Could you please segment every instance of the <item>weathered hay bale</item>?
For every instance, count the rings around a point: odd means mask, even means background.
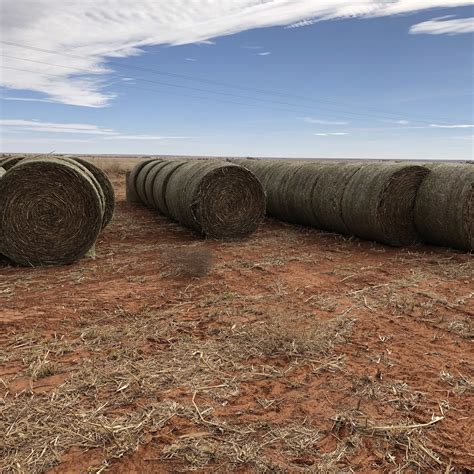
[[[468,251],[472,251],[474,246],[474,167],[469,164],[443,164],[433,168],[420,187],[416,200],[415,211],[415,225],[423,240],[432,244],[446,246]]]
[[[2,167],[0,167],[0,177],[2,177],[6,172],[6,170]]]
[[[166,200],[166,194],[168,182],[173,173],[180,167],[186,163],[185,161],[179,161],[164,161],[158,169],[157,175],[155,177],[153,184],[152,198],[153,206],[162,214],[168,217],[171,217]]]
[[[273,160],[238,160],[237,162],[252,171],[262,183],[267,196],[267,212],[274,217],[294,223],[311,226],[333,232],[349,233],[342,217],[342,200],[345,188],[354,173],[358,171],[362,165],[361,163],[347,162],[296,162]]]
[[[100,186],[104,197],[104,215],[102,228],[104,228],[109,224],[113,217],[115,209],[115,194],[113,186],[107,174],[101,169],[92,163],[86,160],[79,158],[72,158],[90,171]]]
[[[166,203],[170,216],[184,225],[192,228],[209,237],[223,239],[244,237],[255,231],[257,227],[263,218],[265,210],[265,197],[262,186],[256,177],[248,170],[240,166],[230,163],[217,161],[197,160],[186,162],[173,171],[167,183],[166,190]]]
[[[144,189],[145,203],[149,206],[155,208],[153,193],[153,189],[155,180],[159,172],[167,163],[166,161],[160,160],[155,162],[147,174],[144,185]]]
[[[139,163],[134,167],[130,173],[126,175],[126,198],[128,202],[142,202],[138,192],[137,187],[137,179],[140,172],[142,168],[151,162],[156,161],[155,159],[149,159]]]
[[[19,265],[34,266],[69,264],[82,257],[92,248],[102,227],[103,209],[97,189],[92,177],[82,170],[80,166],[63,159],[49,158],[24,159],[10,170],[0,179],[0,252]]]
[[[145,192],[145,185],[147,177],[150,171],[160,160],[153,160],[144,165],[139,172],[136,179],[136,189],[142,203],[149,206]]]
[[[393,246],[411,245],[418,240],[418,234],[415,227],[414,216],[415,199],[420,186],[429,171],[426,167],[400,163],[371,163],[363,166],[352,176],[345,189],[342,202],[342,212],[343,220],[350,233],[364,239],[373,240]]]
[[[7,171],[18,163],[22,161],[25,157],[21,156],[12,156],[14,157],[10,157],[3,159],[0,163],[1,167],[5,169],[5,171]]]
[[[326,163],[315,164],[315,168],[312,172],[318,175],[316,184],[313,189],[311,197],[312,203],[312,209],[315,221],[315,226],[320,229],[343,234],[349,234],[350,232],[344,221],[342,213],[342,202],[345,190],[352,176],[362,167],[362,163],[347,162]]]

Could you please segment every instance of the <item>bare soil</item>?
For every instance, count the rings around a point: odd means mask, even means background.
[[[112,177],[118,196],[117,214],[96,245],[97,256],[66,267],[27,269],[0,262],[0,472],[182,472],[186,471],[391,472],[468,472],[474,468],[473,439],[474,374],[473,337],[474,292],[472,255],[426,246],[398,249],[269,220],[248,240],[236,242],[206,241],[143,206],[124,202],[123,174]]]

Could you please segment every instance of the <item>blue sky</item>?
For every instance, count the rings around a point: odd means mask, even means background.
[[[52,0],[39,13],[32,11],[30,0],[7,2],[2,21],[2,84],[0,148],[4,152],[108,153],[367,158],[422,159],[473,159],[473,8],[471,2],[428,1],[444,8],[427,9],[412,6],[413,1],[400,0],[401,11],[379,13],[333,10],[305,10],[310,2],[301,2],[301,13],[280,0],[266,2],[267,10],[243,17],[240,13],[258,2],[226,0],[228,10],[203,18],[190,7],[183,18],[173,18],[174,10],[153,12],[153,3],[143,1],[143,11],[135,10],[141,2],[129,3],[128,14],[110,18],[87,1],[75,5],[84,14],[67,29],[62,22],[50,22],[53,14],[71,15]],[[162,27],[159,37],[153,37],[153,16]],[[353,8],[354,2],[339,0],[338,8]],[[31,13],[31,21],[19,22],[19,15]],[[109,35],[107,22],[122,34]],[[49,21],[51,31],[40,27],[42,21]],[[204,4],[195,0],[181,6]],[[146,16],[141,32],[136,26]],[[371,8],[372,1],[360,2]]]

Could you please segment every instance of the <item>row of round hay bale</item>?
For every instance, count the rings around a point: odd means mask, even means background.
[[[278,219],[339,233],[350,234],[366,239],[374,240],[394,246],[408,245],[414,243],[418,236],[414,222],[414,212],[415,200],[419,186],[430,170],[423,167],[398,163],[369,163],[346,161],[293,162],[274,160],[238,160],[239,163],[253,171],[263,184],[267,195],[267,212]]]
[[[265,197],[262,186],[250,171],[236,164],[213,160],[170,160],[156,159],[144,161],[135,167],[127,178],[127,188],[130,196],[138,199],[144,204],[208,237],[220,239],[241,238],[253,233],[263,218],[265,211]]]
[[[474,247],[474,166],[470,164],[441,164],[433,168],[420,187],[416,201],[415,212],[415,222],[417,230],[425,241],[437,245],[448,246],[464,250],[472,251]]]
[[[237,160],[237,162],[251,170],[263,184],[267,199],[267,213],[276,218],[298,224],[310,226],[328,231],[348,234],[349,232],[342,216],[342,201],[345,189],[351,178],[361,167],[361,163],[343,162],[334,163],[325,161],[311,162],[295,162],[279,160]]]
[[[70,159],[48,157],[40,158],[24,158],[5,172],[0,181],[0,252],[15,263],[28,266],[37,266],[69,264],[84,256],[93,248],[103,224],[105,204],[101,195],[101,188],[94,176],[88,169],[75,161]]]

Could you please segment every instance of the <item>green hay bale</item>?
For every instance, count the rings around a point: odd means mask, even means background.
[[[146,205],[149,205],[145,191],[145,185],[147,177],[150,171],[156,164],[160,163],[160,160],[154,160],[145,164],[140,170],[137,176],[136,181],[136,189],[142,203]]]
[[[79,158],[72,158],[90,171],[100,186],[104,197],[104,215],[102,228],[105,228],[109,224],[113,217],[115,209],[115,194],[113,186],[107,174],[103,170],[86,160]]]
[[[39,266],[69,264],[86,255],[94,245],[102,227],[103,211],[96,185],[88,172],[84,172],[78,164],[55,158],[37,158],[24,160],[9,170],[0,180],[0,253],[18,264],[28,266]]]
[[[153,196],[153,205],[161,214],[171,218],[166,199],[167,186],[170,178],[176,170],[186,163],[185,161],[165,161],[163,165],[159,169],[154,181],[152,194]]]
[[[415,213],[415,225],[420,235],[426,242],[437,245],[446,246],[463,250],[472,251],[474,246],[474,167],[470,164],[443,164],[433,168],[420,187],[416,200]]]
[[[139,163],[133,168],[131,172],[126,174],[126,198],[127,202],[142,202],[137,189],[137,179],[140,172],[142,168],[148,164],[148,163],[156,161],[155,159],[149,159]]]
[[[254,232],[263,218],[265,210],[265,196],[261,185],[257,178],[248,170],[235,164],[217,161],[196,160],[184,163],[171,174],[166,189],[166,202],[170,216],[184,225],[190,227],[211,238],[224,239],[242,238]]]
[[[399,163],[374,163],[364,165],[352,176],[345,189],[342,204],[342,215],[345,224],[350,233],[364,239],[373,240],[393,246],[411,245],[418,240],[418,234],[415,227],[414,214],[415,199],[419,188],[429,171],[426,167]]]

